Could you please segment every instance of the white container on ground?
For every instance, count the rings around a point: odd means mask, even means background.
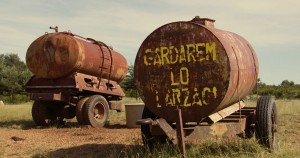
[[[5,105],[3,101],[1,99],[0,101],[0,106],[4,106]]]
[[[142,115],[144,107],[145,106],[144,103],[137,103],[133,104],[127,104],[125,105],[126,119],[126,124],[128,128],[139,128],[140,126],[141,125],[136,125],[136,121],[142,118]]]

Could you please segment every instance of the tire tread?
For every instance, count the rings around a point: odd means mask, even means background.
[[[259,143],[265,146],[271,150],[272,151],[277,150],[278,146],[278,142],[277,137],[278,139],[277,133],[275,133],[276,135],[275,140],[276,138],[275,143],[273,143],[272,132],[272,111],[274,111],[275,119],[275,123],[278,124],[277,121],[277,112],[275,102],[275,97],[271,96],[263,96],[259,98],[257,102],[256,113],[255,132],[256,137]]]
[[[103,96],[99,95],[92,95],[85,103],[83,109],[83,117],[87,124],[91,125],[93,127],[97,128],[101,128],[105,126],[107,122],[109,113],[109,106],[107,101]],[[102,122],[100,123],[96,121],[95,120],[93,114],[91,112],[94,108],[96,102],[101,102],[104,106],[104,117]]]

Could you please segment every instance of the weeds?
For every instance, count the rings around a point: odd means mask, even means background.
[[[44,147],[40,147],[32,149],[31,150],[27,152],[31,153],[32,156],[33,154],[32,158],[49,158],[50,156],[48,153],[49,149],[48,149]]]
[[[269,154],[253,139],[249,140],[233,139],[235,140],[228,140],[220,142],[216,142],[211,140],[206,141],[200,144],[187,144],[187,157],[195,158],[204,157],[255,157],[260,154],[263,155]],[[131,147],[118,152],[117,157],[126,157],[141,158],[139,157],[148,158],[157,157],[162,158],[177,157],[181,157],[181,154],[177,145],[168,144],[164,144],[157,147],[150,151],[150,149],[143,146],[137,146],[133,148]]]

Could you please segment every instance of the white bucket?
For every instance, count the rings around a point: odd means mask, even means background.
[[[0,106],[4,106],[5,105],[3,101],[1,99],[0,101]]]
[[[125,105],[126,117],[126,124],[128,128],[136,128],[140,127],[140,125],[136,125],[136,121],[142,118],[142,114],[144,107],[144,103],[137,103],[135,104],[129,104]]]

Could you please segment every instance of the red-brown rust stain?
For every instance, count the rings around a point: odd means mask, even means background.
[[[48,76],[51,78],[57,78],[65,76],[74,72],[77,63],[79,51],[78,50],[78,46],[74,39],[70,36],[66,36],[65,34],[61,33],[55,36],[49,37],[45,43],[45,55],[49,57],[47,63],[49,67]]]
[[[76,64],[77,56],[76,44],[70,37],[66,37],[63,33],[56,33],[54,34],[47,34],[36,40],[32,43],[28,49],[26,59],[26,63],[28,67],[36,76],[44,78],[58,78],[71,73],[73,69],[75,62]]]
[[[44,35],[35,40],[30,46],[27,51],[26,58],[26,63],[28,68],[33,72],[37,72],[37,65],[41,66],[40,67],[40,69],[45,69],[43,63],[42,64],[41,60],[36,60],[43,57],[42,53],[43,47],[42,45],[32,46],[36,44],[35,43],[39,42],[39,43],[44,40],[45,37],[46,39],[46,35]],[[37,53],[32,53],[35,52]]]

